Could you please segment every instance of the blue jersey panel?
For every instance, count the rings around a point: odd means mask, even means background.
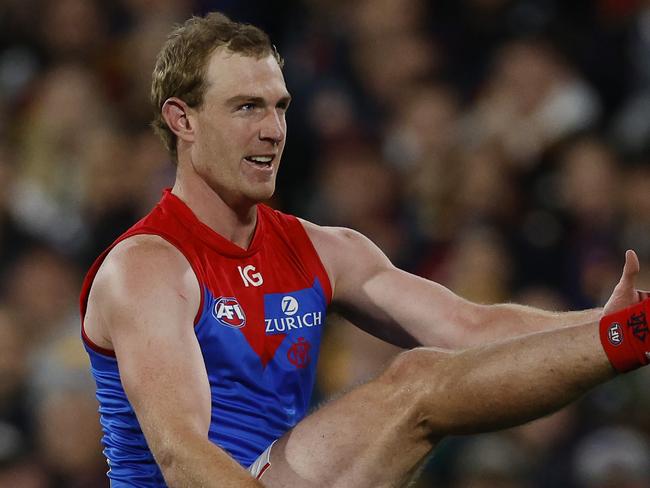
[[[205,361],[212,393],[212,419],[209,438],[227,451],[244,466],[248,466],[276,439],[284,434],[306,415],[309,406],[315,375],[322,330],[325,319],[326,300],[320,283],[316,279],[312,287],[285,293],[265,294],[263,298],[264,318],[260,323],[253,323],[247,318],[250,314],[235,297],[214,297],[207,290],[203,315],[197,327],[197,333]],[[259,339],[263,341],[273,340],[278,344],[264,346],[274,350],[270,360],[265,366],[259,353],[251,345],[251,341]]]
[[[149,449],[134,412],[127,398],[121,383],[117,362],[115,358],[102,355],[96,352],[85,345],[91,361],[91,370],[97,385],[97,391],[96,396],[99,403],[100,422],[104,433],[102,441],[109,468],[107,475],[111,480],[111,487],[165,487],[163,476]]]

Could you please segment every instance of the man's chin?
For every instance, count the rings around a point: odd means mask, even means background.
[[[267,187],[251,189],[247,196],[252,203],[263,203],[271,200],[275,192],[275,185]]]

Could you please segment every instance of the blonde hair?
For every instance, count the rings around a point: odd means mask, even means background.
[[[203,17],[192,17],[182,24],[175,27],[168,37],[157,57],[152,77],[151,100],[154,107],[154,118],[152,124],[154,131],[162,140],[169,153],[176,159],[176,135],[170,130],[162,116],[161,109],[166,100],[171,97],[177,97],[192,107],[198,107],[202,104],[206,86],[205,75],[208,58],[215,49],[223,47],[232,52],[257,58],[273,55],[282,68],[283,60],[265,32],[252,25],[233,21],[225,15],[217,12],[212,12]]]

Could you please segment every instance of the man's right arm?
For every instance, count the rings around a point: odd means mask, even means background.
[[[209,441],[208,432],[211,416],[210,388],[202,355],[193,327],[193,321],[200,303],[200,288],[197,280],[185,257],[170,244],[155,236],[136,236],[116,246],[105,261],[95,279],[90,295],[86,320],[99,321],[99,327],[110,341],[116,354],[123,386],[136,414],[148,444],[169,486],[262,487],[224,451]]]

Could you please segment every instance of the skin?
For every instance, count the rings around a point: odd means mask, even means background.
[[[271,466],[262,478],[266,486],[337,487],[390,487],[403,486],[422,461],[444,437],[485,432],[514,426],[548,414],[575,400],[591,388],[614,377],[615,373],[600,344],[597,322],[531,334],[461,351],[445,351],[434,348],[419,347],[402,354],[378,377],[325,406],[301,422],[275,444],[271,453]],[[638,260],[634,251],[627,251],[623,273],[605,308],[607,314],[646,298],[648,293],[635,290],[634,282],[639,270]]]
[[[556,314],[514,305],[481,306],[466,301],[442,286],[397,270],[372,242],[351,230],[321,227],[303,222],[328,272],[333,289],[333,303],[353,322],[388,342],[416,348],[400,355],[379,377],[332,402],[304,420],[277,442],[272,451],[272,466],[264,474],[263,485],[208,439],[211,400],[206,370],[192,324],[200,302],[200,286],[186,259],[172,246],[157,236],[134,236],[117,245],[102,264],[91,289],[84,325],[87,336],[100,347],[115,350],[123,385],[151,449],[169,486],[269,487],[294,486],[387,487],[401,484],[442,437],[451,434],[478,432],[513,425],[555,410],[614,374],[599,344],[596,322],[601,311]],[[255,204],[272,196],[286,134],[285,113],[290,100],[281,71],[273,57],[251,58],[216,49],[206,66],[208,85],[203,106],[192,108],[172,97],[163,105],[163,117],[178,139],[178,172],[173,190],[206,225],[241,247],[248,247],[256,224]],[[633,286],[639,260],[629,251],[622,279],[606,307],[612,311],[640,300]],[[245,159],[256,154],[274,157],[269,167],[260,168]],[[505,342],[466,348],[513,336],[522,336]]]

